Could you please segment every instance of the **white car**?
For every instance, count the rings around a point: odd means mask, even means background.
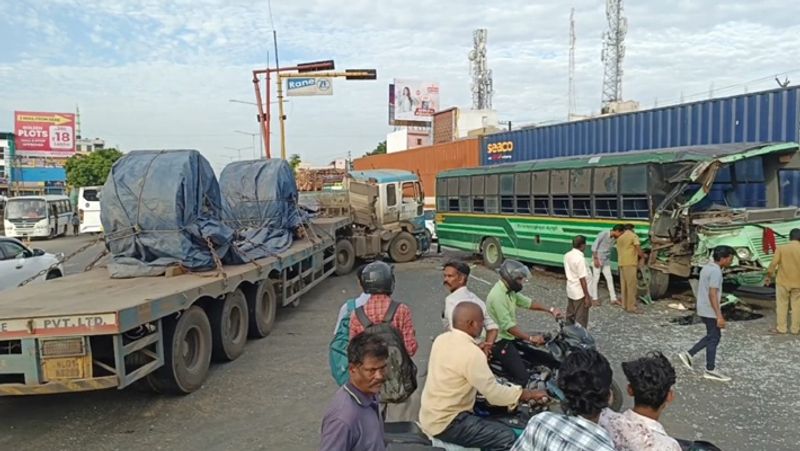
[[[437,241],[437,237],[435,229],[435,210],[424,210],[423,215],[425,226],[431,234],[432,241]]]
[[[62,277],[64,273],[63,265],[58,262],[63,258],[63,254],[54,255],[39,249],[31,249],[15,238],[7,237],[0,237],[0,291],[14,289],[23,281],[50,267],[50,269],[37,277],[31,283]]]

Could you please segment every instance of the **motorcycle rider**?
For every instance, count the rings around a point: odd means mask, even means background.
[[[523,263],[513,260],[504,260],[499,269],[500,280],[494,285],[487,297],[487,310],[489,315],[499,327],[498,339],[493,348],[492,355],[499,361],[506,373],[510,375],[510,382],[523,386],[527,384],[529,377],[528,369],[519,354],[520,348],[515,345],[515,341],[528,342],[535,345],[542,345],[546,341],[542,335],[531,335],[524,332],[516,323],[516,308],[521,307],[536,311],[547,312],[557,318],[563,316],[558,308],[543,306],[520,293],[524,285],[531,276],[531,272]]]
[[[484,314],[480,305],[472,302],[461,302],[456,305],[452,313],[452,329],[438,336],[433,343],[429,360],[427,380],[423,390],[419,416],[421,429],[428,435],[444,442],[461,446],[486,450],[508,450],[516,439],[513,429],[506,425],[475,415],[473,409],[476,395],[479,391],[495,406],[513,406],[520,402],[547,399],[547,392],[543,390],[527,390],[515,385],[505,385],[498,382],[492,373],[484,355],[474,341],[484,329]]]

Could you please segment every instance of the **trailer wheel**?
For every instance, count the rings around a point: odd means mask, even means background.
[[[274,324],[277,308],[277,300],[273,283],[271,279],[266,279],[259,284],[255,298],[248,302],[249,312],[249,330],[248,335],[252,338],[262,338],[267,336],[271,331]]]
[[[164,321],[164,365],[155,372],[155,385],[160,392],[182,395],[191,393],[201,387],[208,374],[212,351],[212,333],[208,318],[203,310],[198,306],[193,306],[183,312],[178,318]]]
[[[334,254],[335,254],[335,269],[336,275],[340,276],[345,275],[351,272],[355,264],[355,251],[352,243],[346,239],[342,239],[336,242]]]
[[[670,279],[670,275],[661,271],[655,270],[649,270],[649,290],[651,298],[654,300],[660,299],[664,297],[668,291]]]
[[[482,244],[481,249],[484,265],[490,269],[495,269],[500,266],[504,259],[501,245],[497,239],[493,237],[489,237],[484,240]]]
[[[392,260],[398,263],[403,263],[412,261],[416,256],[418,248],[416,239],[409,232],[403,231],[398,234],[390,244],[389,253]]]
[[[249,321],[248,308],[245,296],[240,288],[226,295],[224,301],[219,300],[210,304],[209,313],[209,319],[212,331],[212,358],[216,361],[233,361],[243,353],[247,341]]]

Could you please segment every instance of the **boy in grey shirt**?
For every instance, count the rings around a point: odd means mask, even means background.
[[[723,280],[722,269],[731,265],[735,250],[729,246],[717,246],[713,252],[713,262],[709,262],[701,269],[697,291],[696,313],[706,326],[706,335],[687,352],[679,353],[678,357],[688,369],[692,369],[692,357],[705,348],[706,352],[706,368],[704,374],[704,378],[725,382],[730,381],[731,378],[715,370],[716,351],[721,337],[721,330],[727,326],[720,307],[722,295],[722,284]]]

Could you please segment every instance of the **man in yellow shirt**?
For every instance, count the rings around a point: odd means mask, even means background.
[[[617,238],[616,244],[617,248],[618,264],[622,289],[622,302],[626,311],[632,313],[637,313],[638,288],[637,285],[637,270],[640,259],[644,259],[644,254],[641,250],[639,238],[631,228],[626,228],[625,232]]]
[[[777,270],[776,291],[776,332],[780,334],[787,334],[787,316],[791,304],[791,325],[790,330],[792,334],[800,334],[800,229],[795,228],[790,231],[790,242],[777,248],[775,255],[768,269],[764,285],[769,285]]]
[[[461,302],[455,307],[452,318],[453,328],[437,337],[433,344],[429,360],[428,373],[422,396],[419,421],[422,430],[428,435],[444,442],[470,448],[479,448],[492,451],[510,449],[516,439],[514,431],[506,425],[476,416],[472,411],[476,396],[479,391],[490,404],[498,406],[514,406],[519,402],[546,399],[547,393],[542,390],[527,390],[515,385],[504,385],[497,382],[488,365],[486,356],[473,340],[483,331],[484,315],[480,305],[470,302]]]

